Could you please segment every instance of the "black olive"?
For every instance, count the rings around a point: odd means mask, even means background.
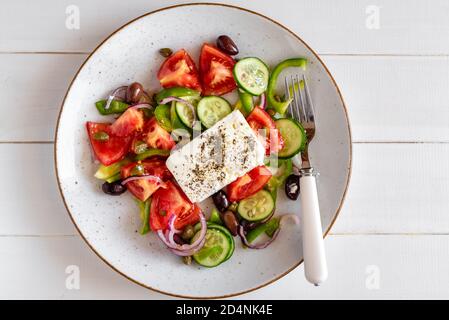
[[[285,186],[285,190],[286,196],[292,200],[296,200],[298,198],[300,191],[299,179],[300,177],[298,175],[292,174],[286,179]]]
[[[227,210],[230,204],[226,194],[223,190],[220,190],[212,196],[213,201],[217,209],[221,212],[223,212]]]
[[[244,229],[245,231],[249,231],[255,228],[260,225],[260,222],[252,222],[242,219],[241,218],[240,224]]]
[[[119,181],[111,182],[113,183],[105,182],[103,183],[102,188],[103,192],[107,194],[115,196],[119,195],[123,193],[127,190],[126,186],[125,186],[121,184],[121,180],[117,180]]]
[[[239,51],[236,45],[232,39],[228,36],[224,35],[222,35],[218,37],[217,42],[217,47],[222,51],[227,54],[232,55],[236,55],[240,52]]]
[[[235,215],[232,211],[226,210],[222,215],[222,219],[225,224],[225,225],[234,237],[235,236],[237,235],[239,223]]]
[[[143,86],[139,83],[137,82],[135,82],[128,86],[126,94],[126,100],[128,103],[135,104],[139,102],[144,92]]]
[[[186,243],[179,234],[174,234],[173,239],[176,244],[181,245],[185,244]]]

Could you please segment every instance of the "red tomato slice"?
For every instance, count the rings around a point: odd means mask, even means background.
[[[183,48],[166,59],[160,68],[157,76],[161,84],[165,88],[174,87],[176,86],[187,87],[201,92],[201,86],[199,81],[198,72],[196,67],[192,59],[187,52]]]
[[[235,62],[233,58],[213,46],[208,44],[204,44],[200,56],[200,74],[203,87],[203,95],[222,95],[231,91],[237,87],[232,73]]]
[[[166,181],[167,188],[157,190],[152,197],[150,212],[150,228],[155,231],[168,229],[168,223],[169,219],[172,215],[176,215],[175,228],[180,230],[183,229],[186,225],[196,223],[199,219],[200,208],[198,206],[191,203],[179,187],[171,181]]]
[[[87,122],[86,125],[88,134],[92,148],[96,157],[102,164],[107,166],[120,160],[124,158],[129,149],[132,139],[132,137],[118,137],[113,135],[110,129],[111,125],[106,123],[101,123]],[[106,141],[95,140],[94,135],[98,132],[104,132],[109,135],[109,139]]]
[[[228,185],[227,189],[228,193],[229,201],[234,202],[239,201],[248,197],[252,195],[261,190],[271,177],[272,175],[270,171],[266,166],[260,166],[253,169],[249,172]]]
[[[284,147],[284,142],[280,133],[276,128],[274,121],[269,114],[259,107],[255,107],[246,119],[251,128],[261,137],[266,150],[266,155],[280,151]],[[265,133],[263,137],[261,135],[260,130],[265,128]]]
[[[131,181],[126,184],[127,189],[137,198],[142,201],[146,201],[155,191],[162,187],[166,187],[165,184],[151,180],[137,180],[135,181]],[[171,178],[172,176],[165,164],[165,161],[155,158],[150,158],[152,159],[142,161],[140,164],[143,169],[142,175],[153,175],[158,177],[162,180],[165,181]],[[133,169],[140,163],[131,163],[121,168],[121,175],[123,179],[127,178],[133,174]]]
[[[146,142],[148,146],[152,148],[156,148],[166,150],[171,150],[175,146],[175,142],[171,136],[169,132],[168,132],[158,124],[156,118],[154,117],[149,120],[145,126],[144,133],[145,137],[144,141]]]
[[[120,137],[132,135],[136,131],[141,130],[144,124],[144,119],[143,114],[139,110],[133,109],[128,109],[112,124],[110,129],[113,134]]]

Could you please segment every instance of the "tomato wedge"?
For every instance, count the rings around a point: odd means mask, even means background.
[[[136,146],[144,142],[148,148],[153,148],[165,150],[171,150],[176,144],[169,132],[162,128],[158,123],[154,117],[146,122],[141,132],[137,133],[134,138],[131,145],[131,151],[136,153]]]
[[[272,175],[270,170],[265,166],[260,166],[253,169],[249,172],[228,185],[227,189],[228,193],[228,197],[231,202],[239,201],[248,197],[254,194],[263,188],[266,183],[268,182]]]
[[[190,88],[201,92],[201,87],[196,66],[192,59],[187,52],[183,48],[166,59],[159,69],[157,76],[161,84],[164,88],[168,88],[177,86]]]
[[[203,87],[203,95],[222,95],[236,89],[236,83],[232,73],[235,62],[233,58],[211,45],[207,43],[203,45],[200,56],[200,74]]]
[[[144,118],[142,112],[138,110],[134,109],[127,109],[111,126],[110,131],[115,135],[121,137],[132,135],[135,132],[141,130],[144,124]]]
[[[253,111],[250,113],[246,119],[251,128],[260,136],[265,147],[266,151],[266,155],[280,151],[284,147],[284,142],[280,133],[276,128],[274,121],[269,114],[259,107],[254,107]],[[264,138],[261,136],[261,132],[258,130],[265,130]]]
[[[124,158],[129,149],[132,139],[132,137],[118,137],[114,135],[111,131],[111,125],[106,123],[101,123],[87,122],[86,126],[90,142],[93,150],[96,157],[103,165],[107,166],[116,162]],[[108,140],[99,140],[95,139],[96,133],[101,133],[102,131],[108,135]]]
[[[163,181],[169,180],[172,176],[165,164],[165,161],[155,158],[150,159],[142,161],[141,163],[131,163],[125,166],[121,170],[121,175],[123,179],[125,179],[133,175],[153,175],[160,178]],[[153,180],[134,180],[136,181],[131,181],[126,184],[127,189],[137,198],[142,201],[146,201],[155,191],[162,187],[162,188],[166,187],[165,183],[161,183]]]
[[[153,194],[150,211],[150,228],[155,231],[168,229],[168,221],[172,215],[176,215],[175,228],[179,230],[183,229],[187,225],[196,223],[199,219],[200,209],[196,204],[192,204],[178,186],[171,181],[167,181],[165,189],[159,189]]]

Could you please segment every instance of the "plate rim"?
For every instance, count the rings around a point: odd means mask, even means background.
[[[347,180],[345,188],[338,207],[329,226],[323,234],[324,239],[328,235],[341,211],[343,204],[345,201],[352,174],[352,159],[353,155],[352,144],[352,132],[346,104],[340,89],[331,73],[326,65],[315,51],[300,37],[294,32],[276,20],[258,12],[245,8],[239,6],[221,3],[213,3],[207,2],[203,3],[193,2],[163,7],[143,14],[129,21],[118,28],[111,33],[93,49],[80,66],[70,82],[61,104],[56,123],[56,127],[54,137],[54,168],[59,192],[62,198],[67,213],[80,236],[92,251],[107,265],[113,270],[130,281],[152,291],[174,297],[178,298],[197,299],[219,299],[233,297],[248,293],[257,290],[273,283],[285,276],[302,264],[302,259],[286,271],[259,285],[245,290],[223,295],[215,296],[193,296],[185,295],[169,292],[154,288],[146,284],[139,282],[123,272],[119,270],[106,259],[94,248],[83,234],[75,221],[67,203],[63,192],[59,175],[57,156],[58,148],[58,137],[60,120],[68,94],[72,88],[74,82],[85,65],[103,44],[120,31],[129,25],[142,18],[156,13],[182,7],[201,6],[212,6],[225,7],[239,10],[256,15],[280,27],[289,33],[305,46],[315,57],[321,64],[330,78],[336,89],[342,103],[349,136],[349,162]]]

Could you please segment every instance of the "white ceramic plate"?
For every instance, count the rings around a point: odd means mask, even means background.
[[[140,224],[138,208],[129,194],[114,198],[101,192],[101,183],[92,176],[98,166],[93,162],[85,128],[85,121],[106,121],[98,113],[93,103],[107,95],[111,89],[137,80],[150,90],[159,89],[156,73],[163,60],[157,52],[162,46],[176,49],[185,48],[197,60],[202,42],[214,42],[218,35],[227,34],[236,42],[240,50],[239,57],[258,56],[271,65],[287,58],[302,56],[310,60],[307,73],[317,114],[318,130],[310,151],[312,163],[321,174],[318,183],[323,233],[327,233],[340,210],[349,181],[351,166],[351,136],[345,105],[335,82],[320,59],[300,38],[278,23],[256,13],[232,6],[204,4],[194,4],[170,7],[147,14],[127,24],[108,37],[88,58],[75,77],[69,88],[60,113],[56,136],[55,153],[58,182],[66,206],[74,223],[82,236],[99,257],[121,274],[141,285],[166,294],[185,297],[221,297],[235,295],[250,291],[270,283],[286,274],[302,262],[301,236],[298,226],[287,226],[275,242],[264,250],[246,250],[242,248],[240,240],[236,237],[236,251],[230,260],[216,268],[208,269],[195,265],[187,266],[177,257],[168,252],[153,233],[143,237],[136,232]],[[281,191],[276,213],[294,213],[299,215],[299,201],[289,201]]]

